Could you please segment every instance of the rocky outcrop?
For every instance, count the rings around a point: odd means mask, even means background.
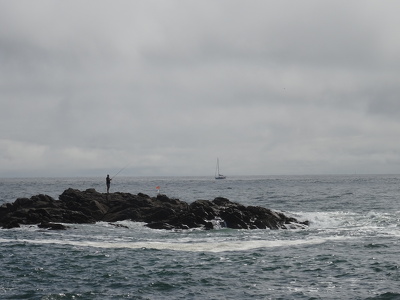
[[[213,200],[198,200],[190,204],[177,199],[172,199],[163,194],[153,198],[141,193],[136,195],[125,193],[116,193],[104,194],[91,189],[84,191],[73,189],[67,189],[59,197],[58,201],[49,196],[40,194],[29,198],[19,198],[13,203],[4,204],[0,208],[0,227],[5,228],[11,228],[23,225],[38,224],[42,228],[54,229],[55,230],[68,228],[60,223],[94,223],[99,221],[114,222],[125,220],[140,222],[145,222],[148,227],[156,229],[183,229],[198,228],[211,229],[223,227],[238,229],[285,229],[295,227],[303,227],[308,225],[307,221],[301,222],[280,212],[273,211],[266,208],[254,206],[245,206],[220,197]]]

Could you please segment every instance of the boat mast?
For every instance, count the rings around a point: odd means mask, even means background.
[[[215,179],[223,179],[227,178],[225,176],[220,174],[219,169],[219,158],[217,158],[217,162],[215,175]]]

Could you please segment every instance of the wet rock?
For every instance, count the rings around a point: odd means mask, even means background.
[[[266,208],[253,206],[245,206],[221,197],[216,198],[212,201],[206,200],[198,200],[190,204],[180,200],[171,198],[161,194],[156,197],[151,197],[142,193],[135,195],[127,193],[100,193],[93,189],[82,191],[70,188],[66,190],[59,196],[59,201],[49,196],[40,194],[29,198],[19,198],[14,203],[2,205],[0,209],[0,226],[4,228],[15,228],[21,224],[47,226],[51,229],[63,229],[61,223],[91,223],[102,221],[111,223],[119,221],[128,220],[139,222],[145,222],[148,227],[156,229],[183,229],[198,228],[209,229],[224,227],[239,229],[284,229],[296,227],[291,225],[307,226],[308,222],[301,222],[293,218]]]
[[[43,222],[37,226],[40,228],[42,228],[50,230],[66,230],[67,228],[68,227],[62,224],[52,223],[47,222]]]

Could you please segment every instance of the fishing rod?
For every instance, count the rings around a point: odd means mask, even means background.
[[[124,170],[130,165],[130,163],[128,164],[117,172],[117,173],[110,178],[111,179],[112,179]]]

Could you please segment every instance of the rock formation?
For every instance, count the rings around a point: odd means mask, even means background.
[[[139,222],[145,222],[148,227],[156,229],[183,229],[198,228],[211,229],[223,227],[238,229],[285,229],[295,227],[302,227],[309,225],[307,221],[301,222],[280,212],[276,212],[266,208],[255,206],[245,206],[220,197],[213,200],[198,200],[189,204],[177,199],[172,199],[163,194],[153,198],[141,193],[137,195],[121,192],[106,194],[97,192],[93,189],[82,191],[70,188],[64,191],[57,200],[47,195],[40,194],[29,198],[19,198],[13,203],[3,204],[0,208],[0,227],[5,228],[17,227],[23,224],[28,225],[38,224],[40,228],[57,229],[66,229],[67,227],[59,223],[94,223],[99,221],[112,222],[127,220]]]

